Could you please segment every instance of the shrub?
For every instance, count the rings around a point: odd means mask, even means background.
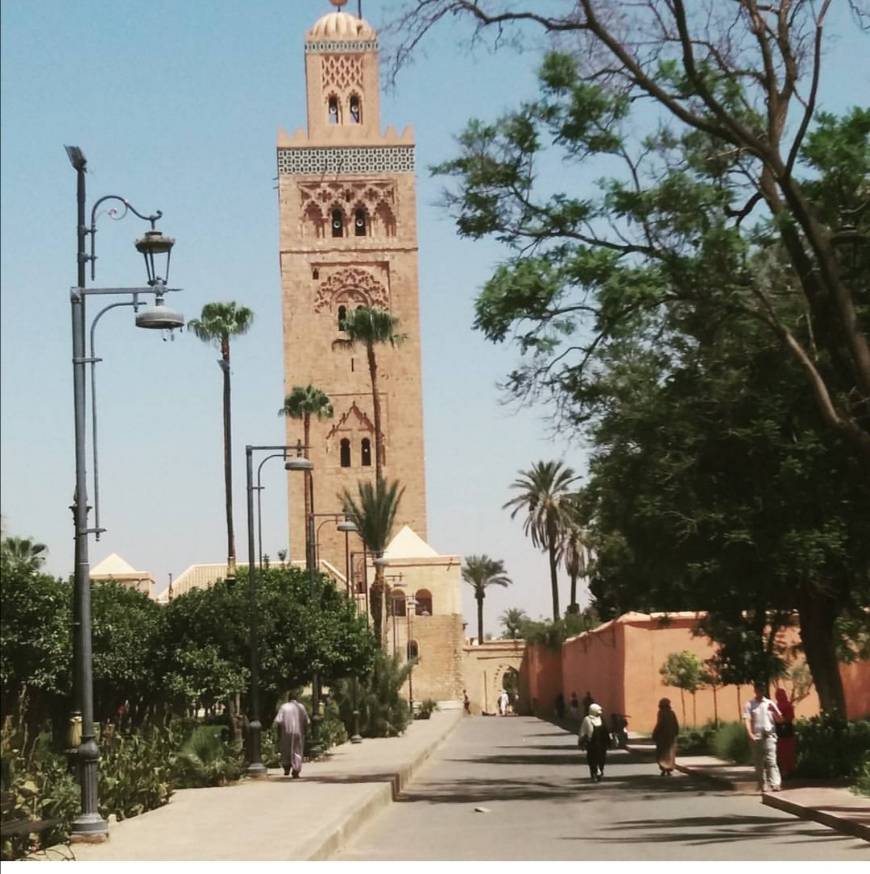
[[[687,755],[699,755],[710,754],[712,742],[715,730],[709,728],[701,730],[684,730],[679,733],[677,740],[677,748],[680,753]]]
[[[437,702],[432,699],[425,699],[418,707],[414,715],[416,719],[429,719],[434,711],[438,710]]]
[[[808,719],[799,719],[795,725],[797,740],[797,760],[796,775],[803,777],[831,779],[844,778],[849,779],[860,778],[870,747],[870,719],[847,721],[838,717],[824,714]]]
[[[856,781],[852,788],[853,793],[870,796],[870,750],[864,754],[862,763],[858,773]]]
[[[194,729],[178,753],[173,771],[173,778],[178,788],[195,788],[211,786],[221,786],[239,779],[242,773],[242,752],[239,746],[228,741],[226,727],[219,725],[201,725]]]
[[[740,722],[723,723],[713,734],[710,745],[714,756],[740,764],[749,764],[752,760],[752,755],[750,743],[744,724]]]
[[[380,650],[376,656],[371,672],[358,681],[360,733],[366,737],[387,737],[396,736],[404,732],[410,717],[408,703],[402,694],[402,688],[413,665],[414,661],[402,663],[398,656],[388,656]],[[344,679],[333,683],[332,690],[339,714],[347,732],[353,731],[354,688],[352,680]]]

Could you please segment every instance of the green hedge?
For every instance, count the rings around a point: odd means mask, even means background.
[[[711,741],[711,749],[713,756],[740,764],[749,764],[752,760],[752,755],[750,743],[744,724],[740,721],[722,724],[714,734]]]
[[[870,755],[870,718],[849,721],[827,715],[797,720],[795,725],[797,737],[797,776],[820,779],[843,779],[868,781],[866,772],[868,755]]]

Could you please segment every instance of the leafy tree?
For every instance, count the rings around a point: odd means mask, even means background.
[[[509,608],[502,613],[499,620],[503,628],[502,639],[511,639],[515,640],[522,637],[522,630],[525,624],[530,619],[522,608]]]
[[[310,384],[304,387],[294,386],[291,391],[285,398],[283,406],[278,412],[278,416],[284,416],[294,419],[301,419],[303,423],[303,441],[306,448],[306,453],[310,453],[310,431],[311,417],[316,416],[318,420],[333,417],[334,411],[333,406],[328,396],[321,390]],[[305,470],[304,497],[305,517],[306,521],[313,506],[313,498],[312,487],[313,480],[311,470]]]
[[[519,494],[503,505],[503,509],[512,508],[511,519],[525,509],[524,534],[530,538],[534,546],[546,551],[549,557],[551,587],[554,622],[560,617],[557,567],[564,536],[569,524],[569,503],[570,487],[577,480],[571,467],[564,467],[561,462],[536,462],[529,471],[520,471],[520,476],[511,484],[511,488],[518,490]]]
[[[543,645],[551,649],[558,650],[567,639],[593,629],[601,623],[596,611],[591,607],[579,613],[570,613],[553,621],[528,619],[522,624],[521,635],[527,643]]]
[[[0,699],[4,719],[14,710],[23,693],[28,700],[28,711],[25,715],[31,737],[36,737],[33,730],[50,709],[52,699],[69,695],[71,684],[71,612],[72,592],[70,584],[38,572],[30,562],[20,562],[11,557],[5,548],[0,548],[0,667]]]
[[[248,669],[223,658],[216,644],[199,645],[189,641],[184,647],[175,650],[172,667],[164,679],[164,687],[171,697],[176,707],[180,704],[185,710],[195,711],[200,708],[213,711],[220,705],[224,704],[243,692],[248,682]]]
[[[10,568],[24,567],[29,570],[39,570],[44,563],[47,550],[45,544],[35,542],[29,538],[4,536],[0,542],[0,548],[3,552]]]
[[[481,644],[484,640],[483,629],[483,603],[487,587],[497,585],[503,587],[509,586],[512,582],[506,573],[503,561],[492,559],[485,554],[468,556],[462,569],[462,579],[472,586],[477,603],[478,625],[478,640]]]
[[[691,651],[685,650],[678,653],[671,653],[659,670],[664,685],[680,689],[683,722],[686,723],[685,694],[686,690],[692,695],[693,707],[693,715],[692,726],[697,724],[696,712],[696,692],[704,685],[705,677],[705,671],[704,662]]]
[[[382,645],[384,640],[384,570],[380,561],[388,543],[400,502],[405,490],[397,480],[387,483],[379,477],[374,485],[369,482],[358,482],[358,494],[356,498],[346,489],[339,495],[344,511],[357,527],[359,535],[375,560],[375,579],[370,592],[370,597],[375,637]]]
[[[131,717],[138,723],[162,692],[159,664],[164,643],[164,608],[146,595],[114,581],[93,584],[91,596],[92,625],[94,717],[98,720],[114,718],[119,704],[128,703]]]
[[[365,346],[371,384],[375,438],[376,481],[382,479],[385,456],[381,406],[378,384],[378,367],[376,353],[376,346],[388,344],[394,347],[405,341],[407,336],[397,333],[399,319],[387,311],[376,307],[360,307],[348,313],[344,323],[347,341],[351,346],[359,344]]]
[[[223,374],[223,427],[225,500],[227,535],[227,554],[228,576],[235,577],[236,558],[233,516],[232,485],[232,458],[230,338],[246,334],[253,323],[254,315],[250,309],[231,301],[224,303],[217,302],[204,305],[199,319],[193,319],[188,322],[188,327],[200,340],[217,346],[222,356],[218,362]]]
[[[411,0],[396,25],[405,38],[396,55],[399,66],[434,24],[456,13],[499,35],[513,23],[544,29],[573,50],[548,54],[541,69],[542,97],[490,124],[473,121],[461,138],[462,155],[438,168],[460,181],[451,198],[461,233],[474,238],[493,235],[514,249],[514,256],[494,274],[478,302],[477,325],[493,340],[503,340],[513,326],[530,363],[510,377],[517,394],[543,389],[582,410],[587,378],[595,375],[595,354],[627,316],[675,299],[692,308],[699,300],[714,299],[725,313],[739,308],[766,326],[801,376],[824,424],[867,462],[870,457],[870,349],[867,338],[868,221],[868,111],[856,110],[845,127],[817,109],[831,2],[693,4],[642,0],[628,9],[618,0],[578,0],[565,15],[549,15],[535,6],[485,7],[474,0]],[[608,166],[620,163],[623,174],[600,182],[600,197],[539,193],[537,159],[551,144],[577,164],[608,155]],[[748,257],[760,248],[781,252],[785,282],[774,282]],[[659,130],[640,141],[630,133],[634,108],[652,105]],[[715,289],[701,278],[716,276]]]

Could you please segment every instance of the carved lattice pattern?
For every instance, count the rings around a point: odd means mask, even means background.
[[[369,272],[360,268],[351,267],[337,271],[320,283],[313,307],[317,313],[334,309],[339,303],[348,302],[355,305],[374,306],[384,309],[389,309],[389,296],[385,287]]]
[[[297,148],[278,148],[277,153],[278,175],[319,175],[344,176],[415,172],[415,154],[413,145],[399,146]]]
[[[354,87],[361,88],[363,83],[362,62],[360,55],[325,55],[322,59],[322,82],[324,91],[331,89],[336,89],[343,93]]]
[[[365,181],[349,182],[330,181],[299,183],[299,189],[301,210],[303,218],[303,236],[316,238],[324,236],[324,216],[334,209],[340,209],[345,218],[348,228],[357,209],[363,209],[369,221],[369,235],[375,237],[393,237],[396,232],[395,208],[396,198],[396,188],[394,183]]]

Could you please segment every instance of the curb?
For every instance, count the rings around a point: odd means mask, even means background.
[[[433,743],[423,750],[408,764],[400,767],[393,773],[388,782],[380,785],[372,791],[371,795],[339,825],[328,827],[308,841],[309,849],[303,849],[298,861],[327,861],[353,838],[382,810],[396,800],[403,789],[427,760],[447,739],[462,721],[462,711],[458,710],[456,717],[447,726],[441,736],[435,739]]]
[[[736,780],[723,775],[712,773],[702,767],[696,767],[675,762],[675,770],[687,775],[705,780],[736,792],[751,794],[757,794],[756,785],[754,779],[749,781],[743,780]],[[630,741],[627,749],[635,754],[641,755],[645,754],[654,755],[654,746],[643,744],[639,745]]]
[[[850,819],[843,818],[816,808],[807,807],[789,800],[778,794],[763,793],[762,804],[784,811],[804,820],[813,820],[841,833],[847,834],[870,842],[870,826]]]

